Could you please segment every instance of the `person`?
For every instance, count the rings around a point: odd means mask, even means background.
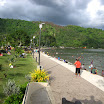
[[[92,74],[93,67],[91,68],[91,72]]]
[[[93,60],[92,59],[91,64],[93,64]]]
[[[82,70],[86,70],[85,69],[84,63],[81,67]]]
[[[76,72],[75,73],[77,77],[78,73],[80,77],[80,73],[81,61],[80,63],[79,59],[76,59],[75,63],[73,64],[76,65]]]
[[[98,71],[95,66],[95,73],[93,74],[98,74]]]
[[[60,57],[58,55],[58,60],[60,60]]]
[[[93,64],[89,65],[92,67],[90,68],[93,68]]]
[[[102,75],[104,78],[104,70],[102,70]]]
[[[91,64],[90,66],[89,64],[89,69],[93,69],[93,64]]]
[[[92,68],[92,72],[91,70],[92,74],[97,74],[98,73],[98,69],[97,71],[96,67]]]
[[[92,71],[93,67],[93,61],[92,59],[90,66],[89,64],[89,69],[91,69]]]

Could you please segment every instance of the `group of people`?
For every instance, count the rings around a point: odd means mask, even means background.
[[[78,57],[75,62],[74,65],[76,65],[76,71],[75,72],[76,76],[79,74],[80,77],[80,69],[85,70],[87,70],[84,65],[83,63],[82,66],[80,60],[79,62],[80,57]],[[93,66],[93,59],[91,62],[91,65],[89,65],[89,69],[91,69],[91,73],[94,74],[98,74],[98,69],[97,71],[96,67]],[[102,70],[102,74],[101,74],[104,78],[104,70]],[[63,61],[66,63],[68,63],[68,61],[66,60]],[[60,60],[60,59],[59,55],[57,59]],[[47,54],[48,55],[49,55],[48,51]]]
[[[80,77],[80,69],[85,70],[87,69],[85,67],[84,64],[82,66],[80,61],[79,60],[79,59],[76,59],[75,63],[73,64],[76,65],[76,69],[75,73],[77,77],[78,73]],[[91,73],[94,74],[98,74],[98,70],[97,70],[95,66],[94,68],[92,62],[94,61],[92,61],[90,66],[91,70]],[[104,70],[102,70],[102,75],[104,78]]]
[[[0,52],[0,56],[3,56],[3,53]]]

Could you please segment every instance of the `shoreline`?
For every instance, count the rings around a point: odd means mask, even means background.
[[[101,90],[104,91],[104,78],[103,77],[99,75],[91,74],[90,72],[85,70],[81,70],[81,74],[80,77],[81,77],[95,86]],[[49,58],[59,64],[63,66],[72,72],[75,73],[75,66],[73,64],[71,65],[67,63],[64,62],[52,57],[53,56],[49,56],[46,54],[41,52],[41,54],[45,55],[44,56]]]
[[[79,58],[82,64],[86,64],[84,65],[87,70],[87,71],[91,72],[91,69],[89,67],[91,64],[92,59],[93,61],[93,66],[96,67],[97,71],[98,69],[98,73],[97,74],[101,76],[102,76],[102,71],[104,66],[103,61],[104,57],[100,55],[101,49],[100,51],[95,49],[93,52],[93,50],[89,50],[83,49],[85,50],[81,49],[82,50],[78,49],[78,53],[77,54],[76,50],[73,49],[69,50],[71,49],[66,50],[68,49],[64,50],[61,50],[63,49],[59,50],[53,49],[54,50],[49,49],[51,50],[43,50],[43,53],[44,51],[46,55],[46,53],[53,57],[60,58],[61,60],[65,60],[71,64],[72,63],[73,64],[74,63],[76,58]],[[102,51],[103,53],[104,51],[104,50]],[[93,56],[90,55],[93,54]],[[64,52],[65,50],[65,54]]]

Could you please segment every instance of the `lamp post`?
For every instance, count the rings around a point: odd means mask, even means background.
[[[43,23],[39,24],[40,31],[39,40],[39,67],[40,65],[40,46],[41,34],[41,29],[43,24],[44,24],[46,23]]]
[[[34,57],[34,42],[35,36],[33,36],[33,59]]]

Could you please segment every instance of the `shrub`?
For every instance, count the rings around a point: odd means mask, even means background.
[[[49,75],[46,71],[45,72],[43,68],[42,72],[40,69],[37,69],[32,72],[30,72],[31,74],[31,81],[38,82],[47,82],[45,81],[49,80]]]
[[[14,79],[13,81],[11,80],[7,80],[9,81],[5,84],[7,85],[3,87],[4,90],[3,91],[7,97],[8,96],[9,96],[13,94],[18,94],[20,90],[20,88],[16,85]]]
[[[25,95],[21,94],[17,94],[19,95],[15,94],[13,95],[12,95],[8,97],[7,98],[4,103],[5,104],[21,104],[22,103],[21,98],[23,101],[23,96]]]
[[[26,90],[27,83],[25,83],[25,84],[20,86],[20,92],[18,94],[14,94],[8,97],[7,96],[7,100],[6,98],[4,104],[22,104],[23,99],[25,92],[25,88]]]

